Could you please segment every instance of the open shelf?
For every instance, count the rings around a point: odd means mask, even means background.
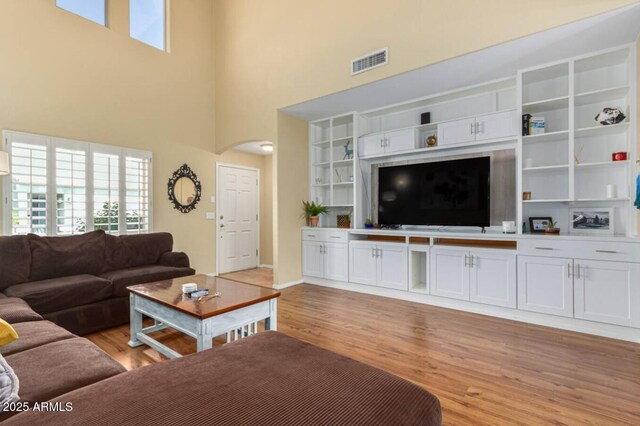
[[[567,130],[560,130],[562,131],[547,132],[547,133],[532,135],[528,135],[523,137],[523,142],[541,142],[555,140],[562,140],[568,137],[569,131]]]
[[[629,129],[630,122],[628,120],[621,123],[609,125],[601,125],[579,128],[575,130],[576,136],[579,137],[598,134],[607,133],[612,133],[623,132]]]
[[[547,66],[525,71],[522,74],[522,97],[524,104],[534,105],[534,104],[547,102],[551,100],[568,97],[569,93],[569,62],[564,62],[556,65]]]
[[[629,85],[602,89],[576,94],[575,99],[575,105],[578,106],[599,103],[621,98],[628,96],[629,92]]]
[[[630,198],[626,197],[621,197],[623,198],[579,198],[574,201],[579,202],[602,202],[621,201],[630,201]]]
[[[539,101],[532,102],[526,103],[522,105],[523,112],[531,114],[541,113],[542,112],[568,108],[569,96],[563,96],[561,97],[552,98]]]
[[[330,162],[323,162],[321,163],[316,163],[312,165],[315,167],[328,167],[330,166]]]
[[[571,201],[568,199],[534,199],[532,200],[523,200],[523,203],[531,204],[540,203],[563,203]]]
[[[626,161],[616,161],[600,162],[584,163],[576,164],[575,167],[579,169],[598,168],[605,168],[624,167],[628,167],[629,161],[625,160]]]
[[[570,166],[565,164],[566,165],[558,165],[542,166],[526,168],[523,168],[523,172],[527,172],[546,171],[564,169],[566,169]]]
[[[349,159],[347,160],[343,160],[333,161],[333,166],[336,167],[340,167],[353,165],[354,161],[353,159]]]

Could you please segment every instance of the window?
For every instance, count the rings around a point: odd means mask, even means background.
[[[161,50],[165,50],[165,25],[166,7],[165,0],[129,0],[130,16],[130,36],[135,39]]]
[[[151,205],[151,176],[152,154],[148,152],[14,132],[5,132],[5,139],[12,163],[12,174],[6,178],[5,192],[11,195],[11,203],[7,207],[5,229],[8,234],[72,235],[100,229],[113,234],[150,232],[152,228]]]
[[[105,27],[106,23],[106,0],[56,0],[56,5],[61,8],[99,24]]]

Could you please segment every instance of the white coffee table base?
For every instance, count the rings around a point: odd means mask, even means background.
[[[214,338],[221,335],[226,334],[228,342],[258,332],[257,322],[265,320],[265,330],[277,330],[277,298],[272,299],[202,320],[195,317],[141,296],[131,292],[130,297],[130,339],[128,343],[130,347],[137,347],[146,344],[169,358],[175,358],[183,356],[147,335],[153,332],[169,327],[197,339],[197,352],[212,348]],[[142,323],[143,314],[155,320],[155,325],[143,328]]]

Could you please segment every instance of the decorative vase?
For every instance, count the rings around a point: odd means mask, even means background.
[[[367,229],[373,229],[374,225],[373,227],[373,224],[366,224],[366,222],[364,226],[366,230]]]
[[[546,234],[555,235],[559,235],[560,233],[560,228],[546,228],[545,231]]]
[[[318,226],[319,218],[319,216],[310,216],[309,219],[309,223],[310,227],[314,227],[314,228]]]

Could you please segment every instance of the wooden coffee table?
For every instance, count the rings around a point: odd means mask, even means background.
[[[169,358],[174,358],[182,356],[148,335],[152,333],[170,327],[197,339],[197,352],[212,348],[213,338],[227,333],[227,342],[258,332],[258,322],[264,320],[266,330],[277,330],[277,302],[280,292],[266,288],[206,275],[195,275],[180,278],[127,287],[130,292],[130,337],[129,346],[134,347],[146,344]],[[210,299],[206,297],[200,302],[182,294],[182,283],[197,283],[199,289],[208,288],[210,297],[218,291],[221,295]],[[142,324],[143,315],[150,317],[156,321],[154,325],[144,328]]]

